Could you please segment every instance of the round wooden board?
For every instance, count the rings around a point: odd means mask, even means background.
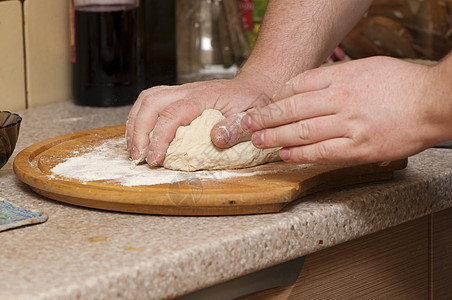
[[[393,171],[406,168],[407,159],[390,162],[386,164],[368,163],[315,164],[303,167],[283,162],[277,162],[235,171],[242,173],[250,172],[250,176],[221,179],[198,179],[195,175],[187,180],[163,184],[140,186],[125,186],[113,181],[104,180],[83,182],[79,180],[55,176],[50,169],[69,158],[86,153],[95,147],[111,139],[116,139],[124,136],[125,126],[113,126],[72,133],[39,142],[21,151],[14,160],[14,170],[17,177],[38,193],[46,197],[71,204],[100,209],[137,213],[175,215],[226,215],[278,212],[291,201],[313,192],[335,187],[392,178]]]

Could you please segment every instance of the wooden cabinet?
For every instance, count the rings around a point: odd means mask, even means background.
[[[432,225],[431,229],[432,239],[431,249],[432,255],[432,260],[431,295],[431,299],[452,299],[452,208],[444,211],[436,213],[432,215]]]
[[[72,99],[70,48],[69,1],[65,0],[24,0],[24,25],[25,41],[27,88],[27,97],[28,107],[34,107],[47,104],[65,101]]]
[[[290,286],[276,288],[259,292],[242,298],[247,300],[256,299],[423,299],[428,299],[429,291],[429,217],[425,217],[410,222],[308,255],[301,272],[296,283]]]
[[[24,53],[23,44],[22,8],[21,1],[14,1],[0,1],[0,110],[16,111],[26,108],[25,89]]]
[[[261,291],[241,298],[241,300],[268,299],[406,299],[452,299],[452,208],[379,232],[314,253],[306,256],[305,263],[295,284]]]
[[[0,110],[16,111],[31,107],[70,100],[72,95],[69,29],[69,1],[61,0],[10,0],[0,2]]]

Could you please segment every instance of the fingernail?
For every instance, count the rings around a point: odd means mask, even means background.
[[[242,129],[246,132],[250,132],[251,130],[251,116],[247,114],[242,118],[241,125]]]
[[[259,147],[263,145],[263,133],[261,132],[257,132],[252,135],[252,143],[257,147]]]
[[[153,152],[151,151],[149,151],[147,158],[146,156],[146,161],[150,166],[154,166],[155,164],[155,156]]]
[[[224,126],[219,126],[218,136],[217,137],[217,141],[221,143],[222,144],[226,145],[231,138],[229,130]]]
[[[286,161],[290,159],[290,151],[291,150],[287,149],[284,148],[280,150],[279,153],[281,159]]]
[[[227,140],[222,137],[218,136],[217,136],[213,142],[214,145],[219,148],[224,148],[228,146],[228,144]]]
[[[146,159],[146,162],[150,165],[148,166],[155,167],[161,165],[163,165],[163,161],[161,162],[159,162],[159,158],[161,158],[153,152],[151,151],[150,151]]]

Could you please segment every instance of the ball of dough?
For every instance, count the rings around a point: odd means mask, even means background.
[[[214,145],[211,140],[210,133],[214,125],[225,118],[220,111],[212,109],[204,111],[201,116],[192,121],[189,126],[182,126],[178,128],[175,138],[171,143],[167,151],[163,166],[168,169],[185,171],[208,170],[233,169],[250,167],[269,162],[280,160],[279,153],[280,148],[264,149],[257,149],[250,141],[240,143],[230,148],[224,149],[219,148]]]

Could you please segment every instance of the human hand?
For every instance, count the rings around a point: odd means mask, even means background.
[[[374,57],[311,70],[296,76],[281,88],[271,100],[275,101],[266,107],[251,110],[243,117],[242,126],[247,132],[253,132],[252,141],[257,148],[284,147],[280,151],[280,156],[283,160],[296,163],[338,161],[383,161],[402,158],[415,154],[436,143],[441,129],[440,120],[446,117],[442,114],[439,100],[442,96],[440,89],[431,88],[440,80],[434,68],[387,57]]]
[[[131,154],[132,160],[139,162],[145,159],[151,167],[160,164],[164,159],[168,146],[175,136],[178,127],[188,125],[206,109],[219,109],[226,118],[212,129],[212,140],[220,147],[228,147],[244,139],[249,138],[250,134],[242,131],[240,125],[241,115],[239,113],[257,105],[263,106],[268,98],[264,97],[263,91],[268,90],[268,84],[264,89],[254,83],[239,76],[234,79],[224,80],[216,80],[191,83],[178,86],[158,86],[143,91],[130,111],[126,130],[127,148]],[[151,142],[149,138],[149,133],[154,130]]]

